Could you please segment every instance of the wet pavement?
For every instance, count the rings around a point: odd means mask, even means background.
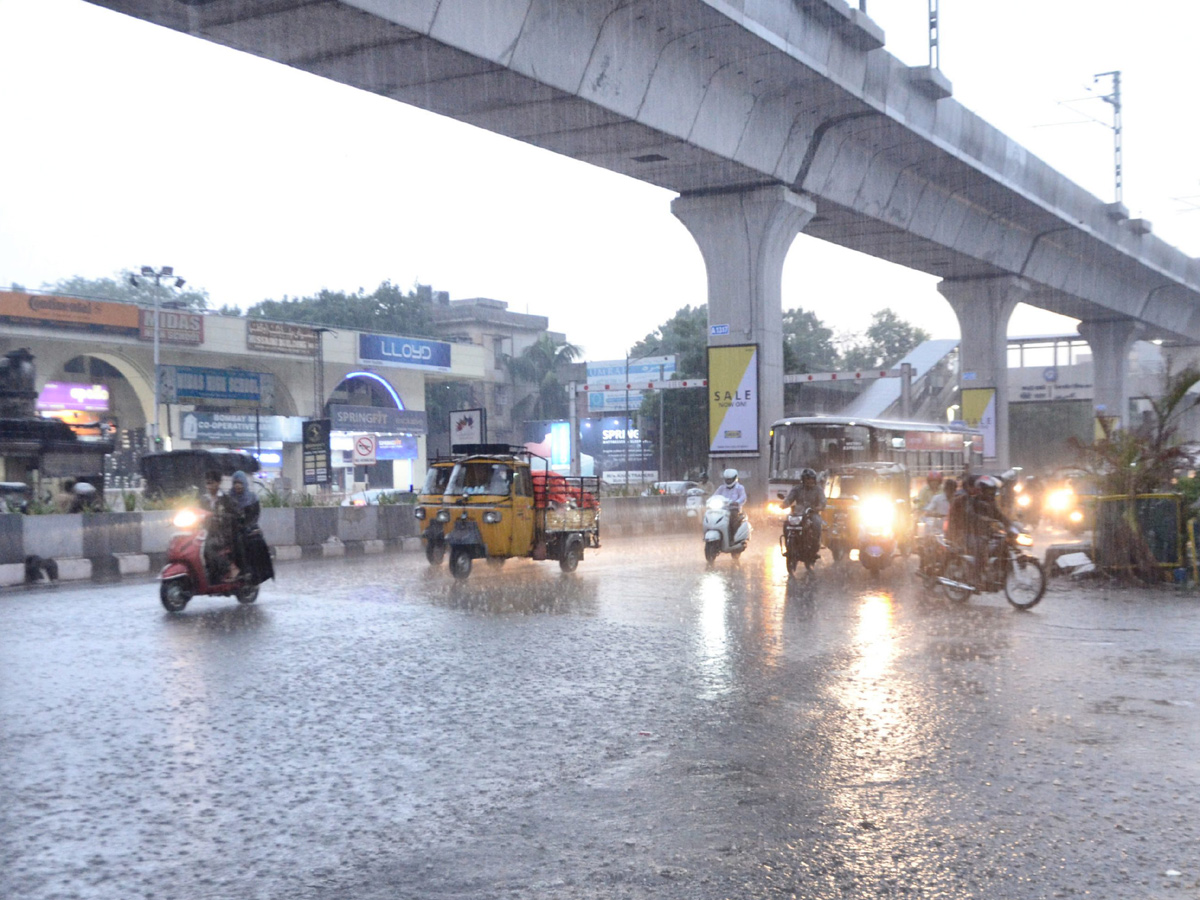
[[[224,598],[198,598],[177,616],[163,612],[151,582],[0,593],[0,898],[645,898],[920,898],[1200,897],[1200,598],[1191,594],[1054,580],[1042,604],[1022,614],[993,593],[956,606],[926,593],[907,565],[873,577],[856,564],[822,562],[812,577],[789,580],[770,531],[760,528],[751,552],[706,569],[696,536],[610,540],[568,576],[553,563],[478,564],[465,584],[415,554],[288,564],[252,607]]]

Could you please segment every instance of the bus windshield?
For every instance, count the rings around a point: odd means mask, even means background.
[[[775,428],[771,468],[773,477],[798,481],[803,468],[811,468],[818,472],[851,463],[870,461],[870,431],[866,426],[832,424],[782,424]]]

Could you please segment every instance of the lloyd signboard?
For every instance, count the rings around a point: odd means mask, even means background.
[[[451,369],[451,344],[445,342],[403,337],[371,334],[359,334],[359,362],[390,366],[446,370]]]

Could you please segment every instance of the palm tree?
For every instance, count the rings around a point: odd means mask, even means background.
[[[549,334],[543,334],[516,357],[506,357],[506,365],[516,384],[532,385],[532,392],[513,405],[514,420],[521,419],[534,420],[564,418],[569,414],[570,400],[560,377],[564,369],[580,355],[581,351],[579,347],[568,342],[558,343]]]

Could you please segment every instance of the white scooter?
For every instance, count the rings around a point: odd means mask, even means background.
[[[739,508],[724,497],[715,495],[707,500],[703,521],[704,549],[706,562],[711,565],[722,552],[731,553],[736,560],[749,544],[752,529],[749,520],[743,516],[732,541],[730,539],[729,529],[732,512]]]

